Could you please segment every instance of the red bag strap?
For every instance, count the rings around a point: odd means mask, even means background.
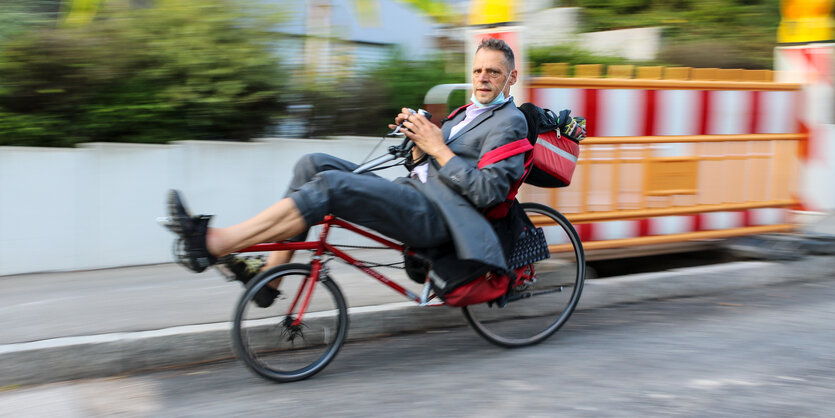
[[[524,165],[525,169],[523,175],[510,187],[508,195],[504,201],[493,206],[485,212],[485,216],[489,219],[498,219],[506,216],[513,201],[525,179],[529,173],[533,164],[533,146],[527,138],[524,138],[497,148],[485,154],[479,162],[478,167],[480,169],[490,164],[494,163],[521,153],[525,153]]]
[[[482,156],[478,163],[478,168],[480,169],[486,166],[519,154],[530,151],[533,147],[526,137],[508,144],[503,145],[488,152]]]
[[[462,106],[456,109],[449,114],[442,122],[442,123],[453,118],[457,115],[462,111],[471,105],[472,105],[472,103],[468,103],[468,104]]]
[[[519,189],[530,172],[533,165],[533,152],[528,150],[525,155],[524,166],[525,169],[523,174],[517,182],[513,184],[506,199],[507,202],[512,202],[517,194]],[[531,150],[534,148],[531,145]],[[527,141],[527,139],[524,140]]]

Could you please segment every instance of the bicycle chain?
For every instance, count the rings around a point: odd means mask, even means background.
[[[401,261],[385,264],[372,262],[360,259],[356,259],[366,267],[373,268],[390,268],[394,269],[405,270],[405,261]],[[381,250],[390,249],[389,247],[375,246],[344,245],[339,244],[333,244],[333,246],[341,248],[360,249],[377,249]],[[244,258],[258,258],[264,260],[266,256],[260,255],[246,256]],[[334,259],[336,257],[329,257],[323,264]],[[306,250],[312,252],[313,250]]]
[[[359,259],[356,260],[360,262],[367,267],[376,268],[382,267],[403,270],[405,270],[405,262],[401,261],[385,264],[381,263],[377,263]],[[341,248],[358,249],[369,249],[386,250],[390,250],[390,247],[378,246],[345,245],[339,244],[331,244],[335,247]]]

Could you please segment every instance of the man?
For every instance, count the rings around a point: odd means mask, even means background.
[[[501,271],[507,268],[502,247],[484,213],[507,199],[512,187],[516,187],[524,172],[524,152],[530,149],[525,118],[509,96],[509,89],[517,80],[513,50],[502,40],[485,39],[478,47],[473,63],[471,104],[438,128],[422,115],[410,113],[404,108],[390,128],[403,124],[405,135],[415,143],[410,175],[390,181],[373,174],[355,174],[350,172],[358,165],[324,154],[308,154],[298,162],[286,197],[249,220],[227,228],[208,228],[209,216],[191,216],[185,209],[177,193],[172,191],[169,196],[170,227],[182,239],[185,255],[180,261],[196,273],[217,262],[218,258],[254,244],[304,237],[308,228],[330,214],[377,231],[414,248],[430,248],[453,242],[457,258],[487,265]],[[287,262],[292,253],[272,253],[265,268]],[[268,306],[277,293],[262,295],[259,305]],[[239,274],[240,281],[246,282],[252,275]]]

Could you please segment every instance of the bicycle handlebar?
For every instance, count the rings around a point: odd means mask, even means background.
[[[387,153],[368,162],[361,165],[351,172],[360,174],[368,171],[390,161],[400,158],[404,158],[410,153],[414,143],[399,130],[403,127],[404,120],[391,132],[385,135],[385,137],[395,137],[404,136],[403,140],[399,146],[390,146]],[[432,114],[422,108],[416,111],[412,109],[407,109],[413,114],[421,114],[429,120],[431,120]]]
[[[353,173],[360,174],[369,171],[374,168],[385,163],[393,160],[399,157],[395,154],[391,153],[391,149],[396,148],[392,146],[389,154],[385,154],[370,161],[366,163],[361,165],[352,171]]]

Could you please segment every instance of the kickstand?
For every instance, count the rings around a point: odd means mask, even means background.
[[[428,277],[427,279],[422,290],[420,300],[420,306],[425,306],[428,304],[431,288],[430,283]]]

